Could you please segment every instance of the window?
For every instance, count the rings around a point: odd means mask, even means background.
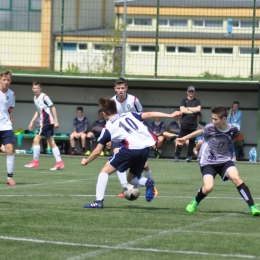
[[[79,43],[78,46],[78,50],[83,51],[87,50],[88,49],[88,45],[87,44]]]
[[[212,55],[232,55],[233,53],[233,48],[225,47],[221,48],[223,47],[203,47],[203,54]]]
[[[0,10],[11,10],[11,0],[1,0],[0,3]]]
[[[160,19],[159,22],[159,26],[172,27],[186,27],[188,26],[188,22],[187,19],[169,19],[171,20],[164,19]]]
[[[178,47],[178,52],[181,53],[195,53],[196,52],[196,48],[194,47]]]
[[[131,46],[130,47],[130,51],[133,52],[138,52],[139,50],[139,46],[133,45]]]
[[[196,47],[194,46],[166,46],[166,53],[173,54],[195,54],[196,52]]]
[[[240,47],[240,55],[251,55],[252,49],[253,48],[247,47]],[[254,48],[254,55],[259,55],[259,48]]]
[[[234,20],[232,23],[233,27],[236,28],[248,29],[252,29],[253,23],[253,21],[251,20]],[[256,20],[255,23],[255,28],[259,28],[259,20]]]
[[[94,50],[97,51],[111,51],[112,50],[112,46],[103,44],[94,44]]]
[[[142,52],[155,52],[156,50],[156,46],[142,46],[141,50],[142,48]]]
[[[173,53],[177,52],[176,51],[176,47],[174,46],[167,46],[166,48],[166,52]]]
[[[148,53],[152,53],[156,51],[156,46],[144,45],[141,46],[137,45],[131,45],[130,47],[130,51],[133,52],[139,52]],[[158,46],[158,50],[159,52],[159,48]]]
[[[68,43],[64,42],[63,45],[63,51],[77,51],[77,43]],[[60,51],[61,49],[61,43],[59,42],[57,46],[57,50]]]
[[[151,26],[152,24],[152,19],[146,18],[129,18],[131,19],[127,19],[127,24],[133,26]]]
[[[221,20],[215,20],[211,19],[209,20],[194,20],[193,23],[193,27],[197,27],[210,28],[222,28],[223,26],[223,21]]]
[[[169,20],[165,19],[159,19],[159,26],[168,26],[168,24]]]
[[[41,11],[41,8],[42,0],[30,0],[29,9],[31,11]]]

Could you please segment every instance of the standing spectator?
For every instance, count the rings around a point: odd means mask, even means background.
[[[163,123],[159,117],[156,117],[154,122],[151,122],[150,128],[152,129],[153,133],[157,138],[157,142],[152,148],[155,152],[155,158],[159,158],[162,152],[162,150],[160,149],[162,146],[164,141],[164,137],[163,134],[165,130],[165,126],[164,121]]]
[[[1,103],[0,110],[0,143],[5,146],[5,150],[7,155],[6,163],[7,171],[7,177],[6,184],[12,186],[17,185],[13,179],[14,163],[14,158],[13,145],[15,140],[14,137],[14,133],[12,127],[12,123],[11,121],[13,117],[12,114],[13,109],[15,106],[15,96],[13,91],[9,89],[11,81],[12,72],[8,70],[0,72],[0,105]]]
[[[194,155],[197,156],[199,150],[204,140],[204,138],[202,134],[201,136],[197,136],[195,140],[196,142],[196,144],[193,150]],[[206,123],[201,121],[201,114],[199,111],[197,114],[197,130],[203,129],[206,124]]]
[[[189,86],[187,90],[187,97],[181,101],[180,110],[182,112],[181,127],[179,138],[180,136],[180,138],[186,135],[191,133],[197,129],[197,112],[200,112],[201,108],[201,104],[199,100],[195,98],[195,90],[194,86]],[[195,142],[195,138],[193,138],[189,140],[189,142],[187,156],[186,160],[187,162],[191,162],[193,153],[193,149]],[[177,145],[175,153],[175,157],[174,161],[179,163],[179,157],[182,149],[182,145]]]
[[[59,126],[56,109],[53,104],[50,98],[46,94],[42,93],[42,88],[40,83],[36,81],[32,83],[32,90],[35,94],[34,98],[34,102],[37,109],[28,127],[29,130],[32,130],[35,120],[39,117],[41,118],[40,125],[36,134],[33,141],[33,160],[28,164],[24,167],[33,168],[39,167],[40,143],[43,137],[46,137],[52,147],[52,151],[56,161],[56,163],[54,167],[49,170],[56,170],[63,169],[65,166],[61,158],[59,149],[56,144],[54,138],[54,127],[58,128]]]
[[[242,119],[242,112],[243,111],[239,110],[239,105],[240,105],[238,101],[234,101],[230,110],[227,118],[227,122],[237,127],[240,132],[241,123]],[[233,143],[232,142],[231,147],[232,161],[236,161],[236,155],[235,144]]]
[[[106,124],[106,120],[105,119],[102,111],[100,110],[99,109],[98,114],[99,119],[94,122],[92,127],[92,131],[87,133],[86,137],[87,139],[87,151],[85,155],[89,156],[91,154],[92,150],[92,140],[96,141],[99,137],[101,133],[102,130]],[[105,154],[103,150],[100,155],[100,156],[104,156]],[[104,148],[105,150],[105,147]]]
[[[86,134],[88,127],[88,121],[87,117],[84,116],[83,111],[83,107],[77,107],[77,116],[73,121],[74,130],[72,134],[71,132],[70,139],[70,143],[72,151],[71,152],[72,155],[76,155],[75,139],[80,139],[81,145],[81,155],[85,155],[86,145]]]

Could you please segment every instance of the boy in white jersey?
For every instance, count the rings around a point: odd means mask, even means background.
[[[12,111],[15,106],[15,96],[13,91],[9,89],[11,81],[12,72],[8,70],[0,72],[0,143],[4,145],[6,150],[7,158],[6,162],[7,168],[7,179],[6,184],[12,186],[16,185],[15,181],[13,180],[14,160],[13,145],[15,140],[14,135],[12,128],[12,124],[11,120],[13,116],[12,115]]]
[[[146,186],[146,201],[149,202],[154,198],[154,182],[152,178],[141,177],[141,174],[148,157],[150,147],[156,143],[154,136],[149,132],[147,127],[142,122],[143,119],[154,117],[164,117],[171,118],[176,116],[181,112],[175,112],[171,114],[156,112],[139,113],[133,112],[122,113],[118,114],[115,101],[108,98],[100,98],[98,102],[100,107],[104,114],[105,119],[108,120],[106,125],[102,131],[96,148],[88,158],[83,158],[81,162],[82,167],[86,165],[98,157],[106,144],[109,141],[120,143],[124,142],[124,145],[119,148],[118,152],[114,154],[102,169],[99,175],[96,190],[96,199],[93,203],[84,205],[85,208],[103,208],[103,204],[104,196],[108,181],[108,176],[117,170],[124,173],[127,169],[130,169],[128,174],[127,181],[136,186]],[[127,182],[124,188],[127,189]]]
[[[50,144],[52,149],[53,154],[56,160],[56,163],[54,167],[49,170],[58,170],[64,168],[64,164],[61,159],[59,148],[57,146],[53,137],[54,133],[54,127],[58,129],[59,125],[56,110],[52,102],[49,97],[45,94],[41,92],[42,90],[41,84],[38,82],[32,82],[32,90],[35,94],[34,98],[34,102],[37,110],[36,111],[28,127],[31,131],[35,120],[40,116],[40,126],[34,138],[33,145],[33,160],[28,164],[24,167],[33,168],[39,167],[40,146],[40,142],[43,137],[46,137]]]
[[[190,212],[194,212],[201,201],[213,190],[214,184],[214,179],[218,173],[224,182],[229,179],[233,182],[241,196],[245,200],[249,207],[252,215],[256,216],[260,215],[260,211],[254,203],[254,202],[249,189],[240,177],[238,171],[230,157],[230,144],[235,142],[236,139],[239,132],[237,128],[227,122],[227,108],[220,106],[211,108],[212,116],[212,123],[208,124],[203,128],[181,138],[177,138],[176,140],[179,145],[183,145],[186,140],[203,135],[204,137],[204,141],[200,149],[199,162],[203,179],[203,187],[199,189],[197,195],[186,208],[186,211]]]
[[[115,83],[114,89],[117,94],[111,98],[111,99],[115,101],[117,110],[118,113],[135,112],[142,112],[142,106],[140,102],[137,97],[134,96],[127,93],[128,89],[127,81],[123,78],[118,78]],[[126,176],[126,172],[119,172],[118,170],[117,175],[121,185],[124,185],[127,180]],[[144,169],[144,175],[147,177],[151,177],[152,174],[149,166],[147,162]],[[114,154],[117,150],[121,145],[122,144],[114,143],[112,148],[114,152]],[[118,194],[119,199],[120,198],[124,198],[124,193],[122,192]],[[155,197],[156,196],[158,196],[158,192],[156,188],[154,188]]]

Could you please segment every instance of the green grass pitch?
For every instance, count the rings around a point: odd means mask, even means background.
[[[150,259],[190,259],[260,259],[260,218],[251,216],[247,205],[240,196],[237,190],[231,182],[222,182],[219,177],[216,178],[214,191],[202,202],[194,213],[186,213],[185,208],[202,184],[201,176],[197,162],[188,163],[184,162],[175,163],[171,160],[155,159],[149,160],[156,186],[160,195],[148,204],[144,199],[145,188],[140,188],[141,196],[135,201],[117,198],[117,194],[122,191],[116,173],[110,176],[105,198],[103,209],[83,209],[84,204],[94,201],[97,177],[107,158],[99,158],[85,167],[80,166],[81,156],[63,156],[65,168],[59,171],[52,171],[48,170],[55,165],[54,157],[41,155],[40,160],[40,167],[36,169],[28,169],[23,166],[32,160],[32,155],[16,155],[14,179],[18,184],[13,188],[5,184],[6,176],[6,157],[3,153],[0,157],[0,168],[1,172],[0,189],[0,259],[26,260],[31,259],[43,260],[50,259],[61,260],[106,259]],[[260,180],[259,164],[247,163],[236,163],[242,178],[249,187],[257,205],[260,200],[259,180]]]

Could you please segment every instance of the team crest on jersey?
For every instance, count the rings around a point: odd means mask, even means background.
[[[6,100],[9,100],[9,96],[6,96]]]
[[[127,109],[130,109],[131,105],[130,107],[130,104],[128,104],[126,105]]]

